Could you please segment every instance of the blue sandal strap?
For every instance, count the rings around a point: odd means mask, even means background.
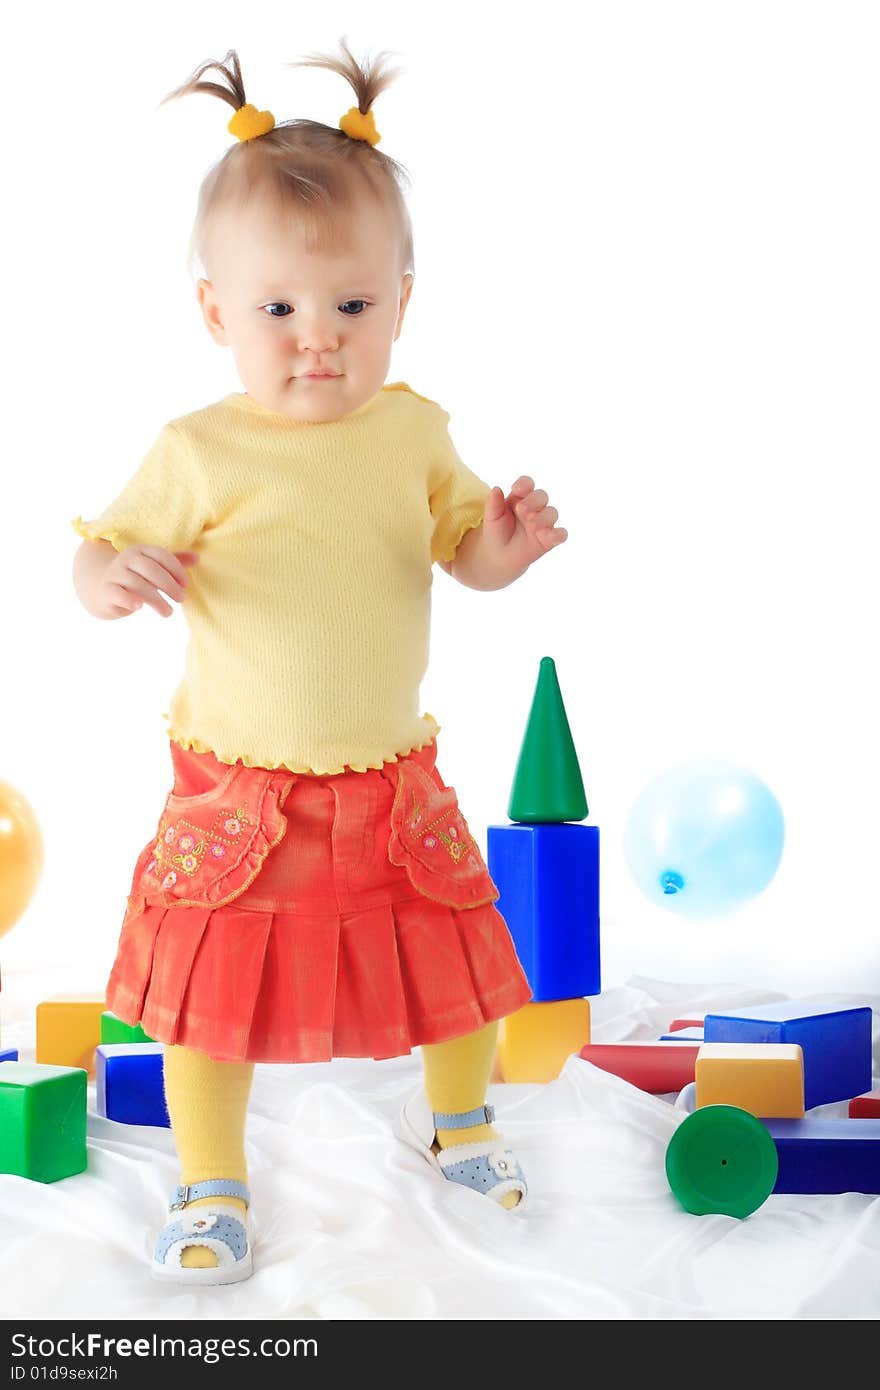
[[[237,1180],[210,1179],[187,1185],[181,1185],[176,1188],[169,1206],[170,1211],[180,1210],[188,1203],[202,1198],[228,1196],[239,1198],[250,1204],[250,1192],[245,1184]]]
[[[487,1104],[465,1112],[433,1112],[433,1120],[436,1129],[457,1129],[480,1125],[487,1123],[491,1124],[495,1118],[495,1108],[491,1105]]]

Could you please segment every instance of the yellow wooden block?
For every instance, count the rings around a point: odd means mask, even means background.
[[[530,1002],[513,1014],[501,1020],[499,1028],[496,1061],[497,1079],[508,1083],[531,1082],[548,1082],[557,1078],[568,1056],[577,1052],[590,1041],[590,1006],[587,997],[547,1002]]]
[[[36,1040],[35,1059],[37,1063],[84,1068],[93,1080],[95,1076],[95,1050],[101,1040],[101,1016],[107,1006],[104,994],[59,994],[38,1004],[36,1010]]]
[[[758,1117],[773,1118],[798,1118],[804,1115],[803,1053],[800,1044],[704,1043],[698,1052],[695,1065],[695,1098],[697,1107],[713,1104],[725,1104],[739,1107]]]

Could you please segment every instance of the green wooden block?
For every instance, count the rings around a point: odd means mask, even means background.
[[[86,1127],[88,1074],[85,1069],[26,1062],[5,1062],[0,1068],[0,1173],[17,1175],[46,1184],[76,1174],[87,1168]]]
[[[131,1043],[152,1042],[156,1041],[146,1034],[139,1023],[133,1027],[125,1023],[109,1010],[105,1010],[101,1016],[101,1043]]]

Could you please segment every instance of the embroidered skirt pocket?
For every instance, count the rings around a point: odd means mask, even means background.
[[[235,899],[254,881],[271,849],[280,843],[288,826],[281,809],[296,779],[289,771],[280,772],[235,765],[225,769],[215,787],[192,796],[168,794],[155,839],[141,852],[135,868],[130,902],[140,899],[152,905],[171,906],[219,907]]]
[[[417,891],[436,902],[459,908],[475,907],[495,901],[500,895],[459,807],[455,788],[445,786],[415,761],[403,761],[397,764],[398,781],[391,813],[391,833],[388,844],[389,862],[404,868]]]

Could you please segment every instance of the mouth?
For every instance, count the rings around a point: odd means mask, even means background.
[[[343,374],[339,373],[322,372],[315,372],[306,374],[298,379],[317,380],[329,380],[336,379]]]

